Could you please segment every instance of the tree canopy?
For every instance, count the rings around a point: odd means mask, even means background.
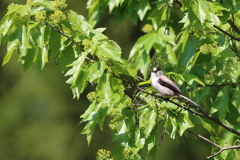
[[[13,54],[17,54],[17,59],[26,71],[35,62],[38,70],[42,70],[51,59],[69,79],[65,82],[70,84],[74,98],[79,99],[88,85],[92,85],[94,89],[86,95],[91,104],[81,117],[80,125],[86,125],[81,133],[86,134],[88,143],[90,143],[96,127],[103,129],[106,117],[110,117],[109,127],[113,130],[112,137],[116,144],[115,151],[100,150],[97,154],[97,159],[155,159],[157,145],[163,141],[165,134],[176,140],[184,136],[193,135],[213,145],[210,156],[199,158],[233,160],[239,157],[240,143],[239,139],[240,133],[240,86],[239,81],[240,53],[239,49],[240,33],[240,1],[234,0],[223,1],[219,0],[143,0],[139,1],[127,0],[88,0],[87,7],[89,14],[88,19],[72,10],[67,10],[65,0],[28,0],[26,5],[10,4],[7,12],[0,22],[0,42],[8,47],[3,61],[3,65],[9,62]],[[107,28],[95,28],[102,14],[106,10],[114,16],[119,24],[126,19],[130,19],[143,33],[137,40],[129,53],[123,53],[128,55],[127,59],[123,59],[121,47],[113,40],[102,33]],[[182,92],[201,106],[199,107],[176,97],[169,99],[158,94],[150,85],[149,74],[154,66],[161,67],[174,82],[178,84]],[[201,130],[207,131],[211,137],[205,137],[200,134]],[[160,127],[163,135],[156,134]]]

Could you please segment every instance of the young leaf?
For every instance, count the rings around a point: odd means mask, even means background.
[[[191,121],[188,116],[188,113],[187,112],[183,112],[182,110],[181,114],[178,114],[176,118],[179,126],[179,134],[181,137],[186,129],[194,127],[193,123]]]
[[[113,60],[121,62],[121,49],[117,44],[117,43],[111,40],[103,40],[101,41],[100,41],[97,47],[97,54],[99,54],[107,58],[109,58]]]
[[[82,15],[79,15],[75,12],[71,10],[70,10],[66,13],[68,13],[68,16],[72,24],[76,29],[76,30],[81,32],[83,34],[87,36],[89,36],[90,30],[92,30],[92,27]]]
[[[90,143],[94,132],[97,122],[96,118],[95,120],[91,121],[88,122],[85,126],[81,133],[82,134],[86,134],[87,136],[88,146]]]
[[[4,65],[9,61],[11,57],[13,52],[17,49],[18,49],[19,45],[20,45],[20,41],[22,36],[22,28],[20,27],[18,27],[12,34],[9,40],[8,41],[7,48],[7,52],[4,58],[2,66],[3,65]]]
[[[105,69],[105,63],[104,61],[101,61],[91,64],[88,70],[89,74],[88,73],[89,77],[88,78],[90,82],[92,82],[96,79],[102,76],[103,73]]]
[[[149,108],[147,109],[144,109],[142,115],[141,113],[139,120],[140,118],[139,122],[140,124],[138,125],[144,129],[143,131],[145,135],[146,139],[147,138],[151,135],[150,134],[155,126],[156,124],[156,120],[157,114],[155,110],[148,109],[151,107],[150,106],[146,106]]]
[[[106,73],[104,73],[98,81],[98,85],[96,89],[96,96],[101,98],[101,99],[105,101],[105,103],[110,103],[111,99],[111,95],[113,94],[110,84],[110,74]]]
[[[189,85],[192,85],[194,81],[198,83],[203,86],[205,86],[204,82],[201,81],[200,78],[199,78],[196,76],[191,74],[185,73],[184,72],[183,76],[186,81]]]
[[[82,93],[86,86],[87,78],[87,71],[86,73],[82,70],[82,66],[86,57],[89,54],[85,52],[83,52],[79,57],[78,59],[73,62],[70,66],[73,67],[64,75],[66,76],[70,76],[66,83],[71,84],[72,92],[73,90],[74,97],[80,98],[80,94]]]

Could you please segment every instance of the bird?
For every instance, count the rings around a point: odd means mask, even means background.
[[[170,98],[170,97],[179,96],[190,102],[196,106],[202,108],[202,107],[193,101],[189,98],[183,95],[183,94],[177,85],[171,80],[166,76],[165,76],[163,71],[159,68],[155,67],[152,69],[151,76],[151,84],[162,96]]]

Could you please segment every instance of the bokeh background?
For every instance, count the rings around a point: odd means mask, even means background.
[[[81,116],[90,104],[86,98],[86,94],[93,89],[89,84],[88,89],[82,96],[80,100],[73,99],[69,84],[64,83],[67,79],[53,60],[50,60],[45,69],[41,72],[37,70],[34,63],[30,69],[24,72],[21,64],[16,61],[16,57],[13,56],[10,62],[4,66],[0,68],[0,160],[92,160],[96,159],[96,154],[99,148],[113,151],[115,144],[112,140],[112,132],[106,123],[103,132],[97,126],[90,145],[87,144],[86,136],[80,134],[85,124],[78,125]],[[176,141],[172,140],[167,136],[162,145],[158,146],[156,159],[169,160],[194,160],[202,159],[210,154],[211,146],[205,142],[190,135],[188,137],[184,137]],[[107,27],[105,34],[120,45],[123,51],[123,57],[127,58],[130,50],[134,43],[141,34],[141,26],[133,25],[128,19],[121,23],[117,23],[114,16],[109,16],[108,11],[102,14],[100,23],[96,27]],[[88,14],[86,7],[86,0],[76,0],[72,1],[68,0],[68,9],[71,9],[86,17]],[[0,20],[7,11],[7,7],[10,3],[25,4],[26,0],[0,0]],[[0,46],[0,62],[2,63],[4,55],[6,52],[6,46]],[[162,130],[160,126],[158,133],[160,138]],[[205,135],[204,131],[200,132]],[[107,118],[106,122],[110,121]]]

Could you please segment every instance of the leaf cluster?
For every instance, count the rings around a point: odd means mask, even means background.
[[[71,87],[74,97],[79,98],[90,82],[96,88],[86,96],[91,104],[81,117],[85,126],[81,133],[86,135],[89,144],[97,125],[102,129],[106,117],[112,118],[109,125],[113,131],[113,140],[117,143],[116,152],[112,155],[113,159],[154,159],[158,141],[157,131],[161,122],[164,127],[164,133],[175,139],[185,135],[192,134],[204,140],[213,145],[212,155],[206,158],[225,159],[232,159],[238,156],[237,149],[239,149],[239,120],[240,104],[239,63],[240,19],[240,2],[235,0],[229,1],[181,0],[164,0],[160,1],[144,0],[139,1],[127,0],[89,0],[87,4],[89,11],[89,20],[71,10],[64,10],[67,5],[64,0],[31,0],[25,5],[10,4],[8,10],[0,23],[0,40],[1,44],[7,43],[7,51],[2,64],[8,63],[13,53],[17,54],[17,59],[26,71],[35,62],[39,70],[43,69],[52,57],[63,73],[69,77],[67,82]],[[121,58],[121,47],[115,42],[102,33],[105,28],[93,28],[99,19],[101,14],[107,7],[110,14],[114,14],[119,22],[128,17],[136,24],[142,25],[143,36],[139,37],[132,48],[128,59]],[[178,99],[169,99],[153,94],[154,90],[147,84],[150,70],[153,66],[161,67],[177,84],[181,85],[181,90],[204,108],[206,113],[188,103]],[[208,139],[196,133],[204,128],[212,136]],[[99,152],[99,157],[109,157],[110,153],[103,150],[105,154]],[[181,108],[180,112],[176,111],[177,106]],[[143,150],[147,152],[147,155],[141,154]]]

